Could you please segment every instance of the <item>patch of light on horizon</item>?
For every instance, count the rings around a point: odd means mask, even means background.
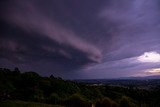
[[[152,74],[160,74],[160,68],[155,68],[153,69],[149,69],[145,71],[145,73]]]
[[[141,70],[140,72],[133,75],[130,76],[137,77],[143,77],[147,76],[160,75],[160,68],[153,68],[151,69]]]
[[[147,62],[156,63],[160,62],[160,53],[153,51],[149,52],[146,52],[140,56],[138,57],[137,58],[138,61],[143,62]]]

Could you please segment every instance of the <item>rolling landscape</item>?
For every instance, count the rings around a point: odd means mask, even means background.
[[[100,107],[159,107],[160,105],[159,101],[160,97],[160,79],[113,79],[107,80],[109,79],[79,80],[73,80],[75,81],[68,80],[64,80],[59,77],[55,77],[52,75],[49,77],[43,77],[38,74],[34,72],[27,72],[21,73],[17,67],[13,70],[2,68],[0,70],[0,106],[9,107],[17,107],[15,106],[24,107],[62,107]]]

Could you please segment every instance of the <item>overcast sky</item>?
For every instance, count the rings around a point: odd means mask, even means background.
[[[160,0],[1,0],[0,3],[0,67],[12,68],[17,67],[24,71],[34,71],[42,75],[47,76],[52,75],[59,76],[65,79],[92,78],[115,78],[132,76],[136,76],[159,75],[160,73]]]

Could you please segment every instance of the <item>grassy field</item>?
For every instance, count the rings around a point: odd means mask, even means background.
[[[31,102],[17,101],[4,101],[0,102],[0,107],[62,107],[64,106],[54,105],[45,104],[41,103]]]

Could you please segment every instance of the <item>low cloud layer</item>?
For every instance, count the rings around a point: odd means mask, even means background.
[[[0,2],[0,43],[0,67],[18,67],[25,70],[34,70],[44,75],[54,74],[66,78],[103,78],[125,76],[135,75],[139,73],[144,73],[145,69],[151,69],[158,66],[158,64],[142,64],[136,61],[135,59],[144,53],[154,51],[158,53],[160,52],[160,38],[159,36],[160,32],[159,7],[160,2],[157,0],[152,1],[144,0],[136,0],[132,1],[124,0],[107,0],[96,1],[98,0],[81,1],[67,0],[69,1],[61,0],[59,1],[55,0],[49,1],[51,0],[42,1],[44,0],[29,0],[25,1],[19,0],[6,0]]]
[[[16,1],[8,1],[7,5],[6,5],[1,13],[1,20],[3,25],[1,26],[4,31],[5,32],[1,32],[0,45],[0,49],[2,50],[1,57],[1,58],[5,58],[13,62],[26,63],[26,64],[31,62],[33,63],[37,63],[37,61],[41,60],[52,59],[53,63],[53,69],[56,69],[57,63],[60,67],[62,64],[62,69],[59,70],[65,69],[63,70],[66,72],[71,72],[66,70],[66,68],[71,70],[75,68],[77,69],[81,66],[83,66],[89,63],[95,63],[100,62],[101,58],[101,52],[97,47],[90,43],[84,40],[83,39],[79,34],[77,34],[69,28],[63,26],[55,21],[54,18],[46,16],[39,8],[35,3],[34,1],[25,1],[17,0],[19,1],[14,0]]]

